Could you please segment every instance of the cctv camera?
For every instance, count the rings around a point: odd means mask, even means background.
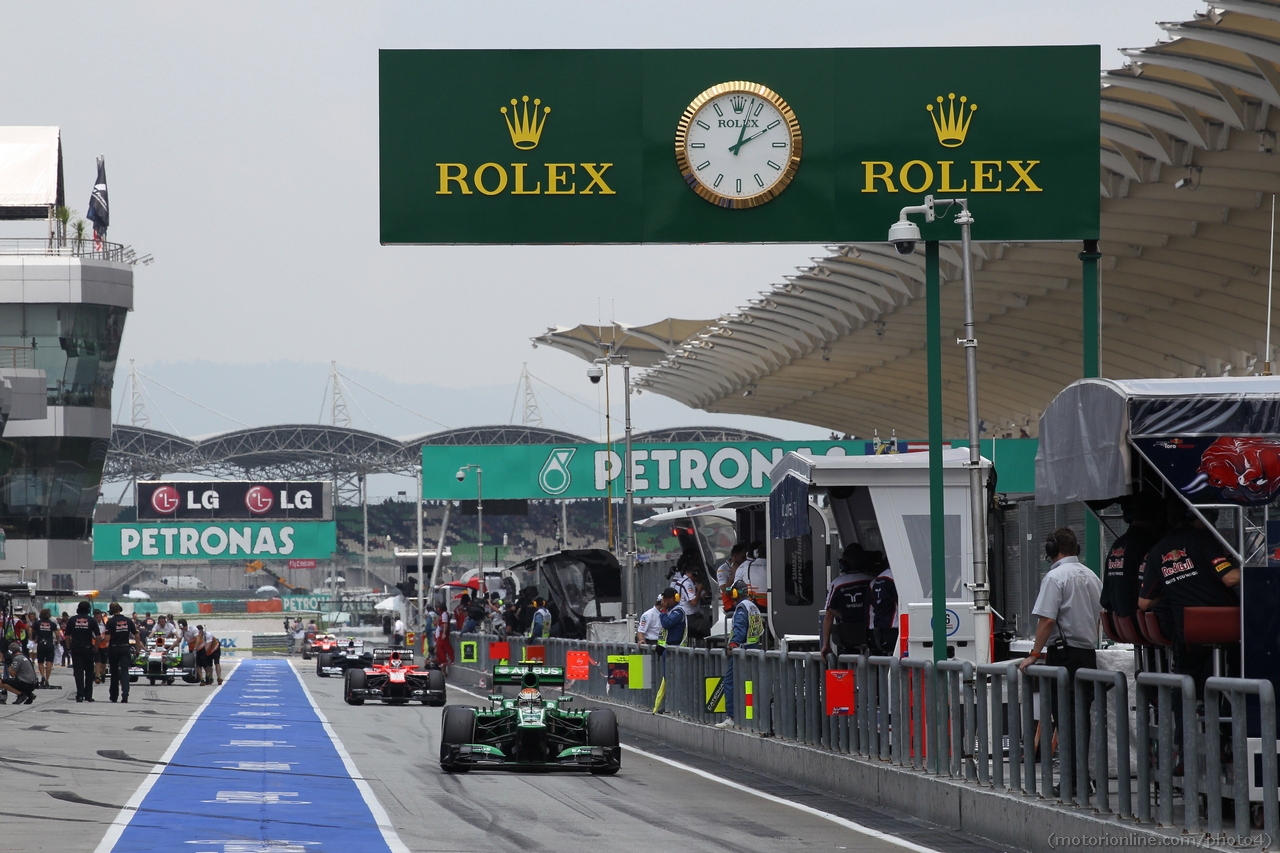
[[[894,245],[897,252],[902,255],[909,255],[914,252],[916,243],[921,237],[918,225],[904,217],[892,225],[888,234],[888,241]]]
[[[459,469],[456,474],[456,479],[460,482],[465,481],[466,473],[464,469]]]
[[[587,369],[587,376],[593,384],[598,384],[603,376],[603,369],[597,365],[593,365]]]

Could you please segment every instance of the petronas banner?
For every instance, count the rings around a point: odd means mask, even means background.
[[[329,559],[336,550],[336,524],[331,521],[282,523],[261,522],[193,523],[153,523],[95,524],[93,530],[94,561],[165,561],[250,560],[254,559],[281,560],[302,558]]]
[[[455,475],[463,465],[479,465],[482,470],[486,506],[490,499],[523,499],[623,497],[625,490],[623,444],[601,444],[452,446],[426,445],[422,447],[423,499],[474,500],[477,492],[474,476],[460,483]],[[637,498],[769,495],[769,473],[789,450],[821,455],[860,455],[889,452],[909,452],[925,448],[924,443],[851,441],[780,441],[676,443],[638,443],[633,446],[633,479]],[[1001,492],[1034,491],[1034,460],[1037,442],[1031,438],[982,442],[983,455],[996,461]]]
[[[902,206],[920,204],[924,196],[969,198],[975,240],[1085,240],[1099,237],[1098,132],[1100,47],[1095,46],[906,49],[548,50],[384,50],[380,52],[381,241],[385,244],[506,243],[882,242]],[[959,230],[946,215],[923,231],[925,239],[956,240]]]

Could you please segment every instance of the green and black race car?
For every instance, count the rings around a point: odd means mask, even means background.
[[[516,699],[491,694],[489,709],[452,705],[445,707],[442,719],[440,767],[447,772],[465,772],[476,766],[509,769],[582,769],[598,775],[613,775],[620,769],[620,749],[617,722],[613,711],[606,709],[569,710],[564,707],[572,698],[543,699],[540,686],[564,686],[564,668],[538,665],[494,666],[492,685],[519,685],[521,689]]]

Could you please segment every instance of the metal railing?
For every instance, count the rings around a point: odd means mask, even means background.
[[[737,729],[984,787],[1194,835],[1223,836],[1224,801],[1234,806],[1234,845],[1247,838],[1251,824],[1264,832],[1254,839],[1280,839],[1275,695],[1269,681],[1211,678],[1200,706],[1191,676],[1141,672],[1132,682],[1121,672],[1084,668],[1069,676],[1066,667],[1032,665],[1021,672],[1013,662],[974,666],[967,662],[852,655],[822,657],[818,654],[751,649],[668,648],[660,655],[655,647],[552,639],[539,643],[511,637],[508,661],[520,662],[528,646],[542,645],[547,665],[566,666],[571,652],[586,652],[586,678],[566,685],[572,692],[653,712],[661,690],[663,712],[695,723],[712,724],[723,720],[714,686],[733,664],[732,688],[724,692]],[[453,643],[476,642],[474,661],[459,664],[487,673],[496,662],[488,650],[495,637],[456,634]],[[846,691],[851,678],[853,703],[827,714],[827,678],[832,669],[849,673],[833,677]],[[1231,709],[1219,718],[1218,706]]]
[[[74,257],[128,263],[132,261],[129,248],[121,244],[103,241],[96,244],[91,235],[81,239],[70,237],[61,240],[57,237],[49,238],[0,238],[0,255],[51,256]]]

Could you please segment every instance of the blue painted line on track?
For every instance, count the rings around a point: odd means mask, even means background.
[[[98,853],[283,853],[397,853],[404,849],[365,782],[351,778],[354,768],[308,696],[294,669],[284,661],[245,660],[197,715],[161,773],[150,778],[151,784],[130,818],[126,811],[98,848]]]

